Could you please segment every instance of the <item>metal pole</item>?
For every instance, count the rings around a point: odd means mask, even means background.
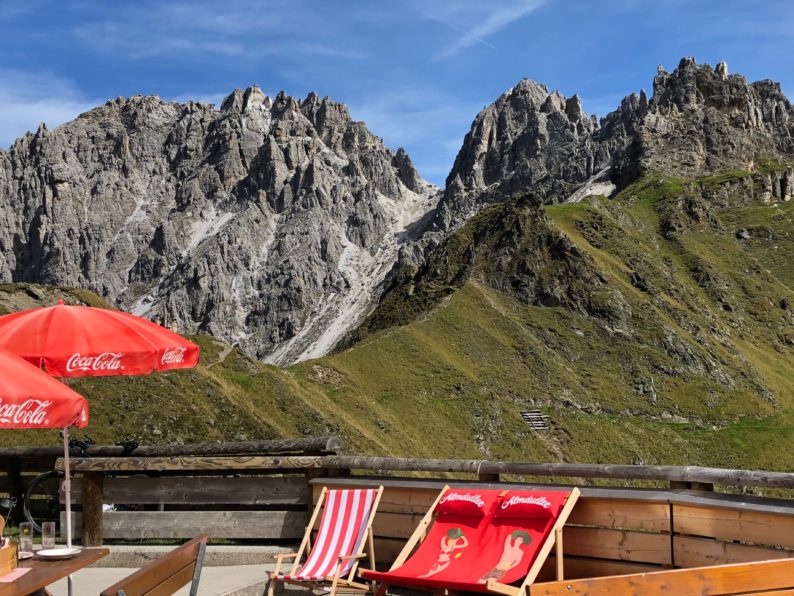
[[[65,496],[66,506],[66,526],[67,548],[72,549],[71,506],[71,487],[69,453],[69,430],[66,426],[63,433],[64,453],[64,476],[63,488]],[[70,574],[67,579],[68,589],[69,596],[73,596],[73,590],[72,577]]]

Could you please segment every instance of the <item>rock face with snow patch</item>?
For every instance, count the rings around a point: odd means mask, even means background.
[[[280,93],[273,101],[255,87],[229,94],[218,110],[208,104],[164,102],[154,96],[114,100],[51,132],[44,127],[19,139],[8,152],[0,152],[0,200],[2,204],[0,274],[1,281],[31,281],[89,288],[123,308],[162,321],[185,332],[203,331],[237,344],[248,353],[280,364],[323,354],[370,309],[375,288],[394,262],[405,228],[431,208],[436,189],[421,179],[404,151],[392,152],[361,123],[352,121],[345,106],[312,94],[302,101]]]
[[[765,158],[794,155],[794,110],[777,83],[767,80],[750,83],[740,75],[730,75],[724,62],[714,69],[686,57],[672,74],[660,67],[654,82],[653,96],[649,101],[644,92],[626,97],[618,108],[599,122],[585,114],[577,96],[566,98],[558,92],[549,93],[546,86],[524,79],[477,115],[455,161],[434,221],[436,228],[445,231],[453,230],[486,204],[503,201],[518,193],[531,192],[545,202],[578,201],[590,194],[609,194],[652,170],[691,178],[733,169],[752,170]]]

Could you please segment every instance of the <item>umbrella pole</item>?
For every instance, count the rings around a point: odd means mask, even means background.
[[[71,507],[71,491],[69,451],[69,430],[67,426],[63,431],[64,453],[64,478],[63,489],[65,494],[66,514],[66,528],[67,548],[72,548]]]
[[[69,455],[70,457],[69,441],[69,428],[65,427],[63,432],[64,454],[64,479],[63,488],[65,496],[66,508],[66,525],[67,549],[72,547],[71,491],[70,468]],[[68,589],[69,596],[72,596],[73,590],[72,577],[70,574],[67,579]]]

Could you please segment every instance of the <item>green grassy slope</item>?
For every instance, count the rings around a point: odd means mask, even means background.
[[[349,450],[374,454],[540,460],[693,464],[792,469],[794,454],[784,448],[794,435],[794,269],[788,257],[794,247],[794,203],[763,204],[742,194],[753,179],[739,172],[697,182],[652,177],[638,182],[615,199],[589,198],[584,204],[538,207],[523,201],[488,208],[447,241],[423,270],[402,272],[379,308],[353,337],[351,349],[285,369],[259,364],[211,339],[201,336],[202,364],[198,369],[139,378],[80,380],[69,383],[89,398],[93,413],[87,433],[102,444],[132,437],[145,442],[217,441],[333,433],[345,435]],[[550,415],[553,429],[543,434],[529,431],[518,412],[536,406]],[[54,432],[0,433],[2,443],[40,443],[58,440]]]

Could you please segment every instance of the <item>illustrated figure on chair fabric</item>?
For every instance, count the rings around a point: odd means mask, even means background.
[[[427,573],[419,577],[425,578],[436,574],[449,567],[452,561],[454,551],[464,549],[469,543],[461,528],[451,528],[441,540],[438,559]],[[453,558],[459,558],[462,553],[457,553]]]
[[[497,565],[491,570],[480,578],[479,583],[486,583],[489,578],[498,581],[509,571],[519,564],[524,555],[524,551],[522,547],[531,543],[532,539],[526,531],[520,530],[516,530],[506,537],[503,548],[503,552]]]

